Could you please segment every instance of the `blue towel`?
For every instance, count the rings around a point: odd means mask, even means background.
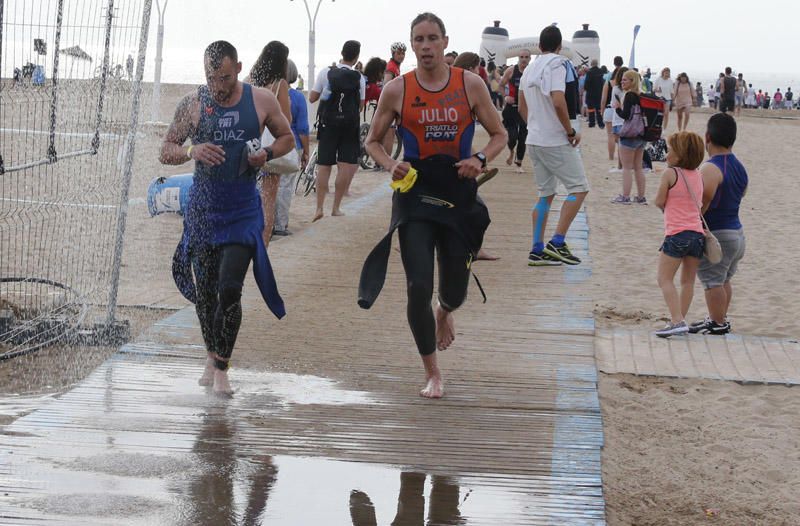
[[[253,272],[261,294],[270,311],[279,319],[285,316],[285,306],[279,293],[274,275],[262,236],[264,220],[260,197],[253,178],[249,178],[233,181],[223,181],[196,177],[190,193],[183,234],[174,254],[172,271],[174,280],[182,295],[192,303],[196,303],[196,290],[191,267],[191,255],[194,248],[204,245],[221,246],[228,244],[239,244],[254,247]]]

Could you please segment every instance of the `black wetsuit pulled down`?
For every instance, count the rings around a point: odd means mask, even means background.
[[[477,185],[474,179],[460,178],[454,165],[459,159],[470,158],[475,125],[464,85],[463,70],[451,67],[451,76],[447,86],[439,92],[429,92],[419,84],[413,72],[403,76],[405,94],[399,129],[404,145],[405,158],[419,173],[417,181],[408,193],[395,192],[393,199],[392,221],[389,232],[370,253],[363,267],[359,288],[359,306],[368,309],[377,298],[385,279],[393,231],[398,229],[401,254],[407,282],[407,313],[409,324],[420,354],[429,355],[436,351],[435,320],[431,305],[434,281],[434,260],[438,262],[439,281],[438,300],[443,309],[452,311],[460,307],[466,298],[472,260],[480,247],[489,221],[488,212],[477,196]]]
[[[508,147],[512,152],[516,152],[516,164],[520,166],[524,158],[526,147],[525,141],[528,133],[526,120],[522,118],[519,112],[519,86],[522,75],[522,72],[516,64],[509,83],[509,96],[514,98],[513,104],[506,104],[502,112],[503,123],[508,135]]]

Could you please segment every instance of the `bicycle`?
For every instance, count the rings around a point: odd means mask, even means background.
[[[371,119],[370,117],[370,122],[366,122],[362,123],[359,129],[359,141],[360,147],[359,160],[359,164],[363,169],[368,170],[374,169],[377,165],[370,155],[366,152],[365,144],[366,138],[369,132]],[[402,142],[399,129],[394,128],[395,137],[394,150],[388,154],[394,159],[398,159],[402,150]],[[373,118],[377,107],[377,101],[370,101],[364,111],[364,117],[366,121],[367,110],[371,110]]]
[[[306,166],[299,174],[295,186],[295,195],[300,195],[307,196],[316,189],[317,168],[318,156],[318,146],[315,146]]]

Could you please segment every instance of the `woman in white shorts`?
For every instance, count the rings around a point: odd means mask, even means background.
[[[617,148],[618,138],[613,129],[614,121],[616,117],[615,111],[613,105],[614,88],[617,86],[618,94],[621,98],[621,91],[618,87],[618,82],[617,77],[621,78],[622,74],[628,69],[621,66],[605,84],[603,88],[601,100],[605,102],[605,109],[603,115],[607,137],[609,160],[614,160]],[[612,171],[621,172],[621,165],[618,160],[618,164],[616,169],[612,168]]]

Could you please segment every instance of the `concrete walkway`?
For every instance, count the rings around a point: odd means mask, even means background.
[[[390,196],[385,174],[361,174],[357,177],[374,177],[359,197],[345,205],[346,217],[326,219],[269,247],[289,315],[280,323],[269,316],[251,280],[246,284],[245,319],[234,356],[233,383],[238,390],[232,401],[217,400],[195,384],[205,357],[193,309],[180,310],[95,371],[81,385],[0,429],[0,524],[243,524],[318,525],[525,524],[605,524],[599,453],[603,442],[594,357],[592,301],[585,285],[591,271],[585,215],[580,214],[567,240],[585,263],[577,267],[529,268],[525,262],[530,243],[530,206],[534,199],[532,176],[507,171],[481,190],[494,218],[484,247],[502,260],[477,263],[475,269],[490,299],[484,306],[473,282],[467,304],[456,313],[456,343],[439,357],[448,389],[444,400],[426,401],[416,395],[423,382],[422,368],[405,319],[404,277],[398,254],[392,254],[385,290],[370,312],[356,306],[357,281],[363,259],[388,226]]]

